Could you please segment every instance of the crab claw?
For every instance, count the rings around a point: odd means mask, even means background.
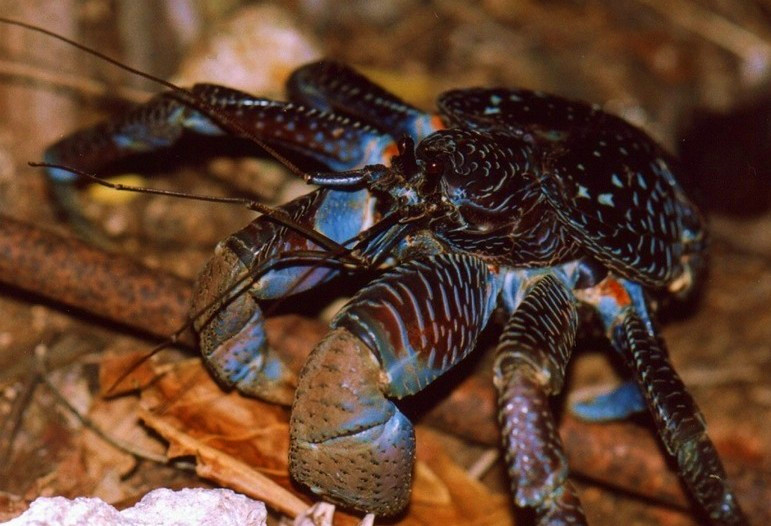
[[[194,327],[198,333],[201,351],[209,368],[224,386],[238,389],[241,393],[284,405],[291,403],[296,385],[296,376],[269,345],[264,324],[264,316],[254,295],[250,290],[244,291],[247,285],[253,288],[254,284],[247,282],[242,287],[237,286],[249,275],[249,270],[239,259],[237,254],[222,242],[216,252],[198,277],[191,315]]]
[[[405,507],[409,499],[415,451],[414,431],[410,422],[383,393],[380,387],[380,368],[376,358],[363,342],[345,329],[339,328],[332,331],[314,350],[301,373],[290,422],[290,442],[289,465],[292,476],[329,501],[381,516],[395,515]]]

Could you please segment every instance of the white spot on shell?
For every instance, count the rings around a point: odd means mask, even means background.
[[[604,194],[599,194],[598,199],[597,199],[599,203],[604,205],[607,206],[612,207],[614,206],[613,199],[613,195],[610,193],[602,193]]]

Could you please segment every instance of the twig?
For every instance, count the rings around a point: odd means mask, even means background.
[[[0,75],[5,75],[31,81],[47,87],[53,86],[63,88],[70,89],[87,96],[112,99],[119,98],[129,102],[138,104],[145,102],[154,94],[150,91],[124,86],[115,86],[92,79],[85,78],[79,75],[47,70],[26,64],[0,59]]]
[[[102,318],[153,334],[164,337],[172,333],[186,322],[192,294],[191,283],[165,272],[150,269],[128,257],[96,249],[77,239],[64,237],[0,215],[0,280],[16,287],[93,314]],[[182,342],[192,343],[191,333]]]
[[[497,448],[492,448],[483,452],[475,462],[467,469],[467,473],[470,477],[478,480],[482,478],[498,461],[500,457],[500,450]]]
[[[81,414],[61,393],[53,384],[47,376],[45,361],[45,357],[47,353],[47,347],[42,344],[35,347],[34,353],[36,361],[37,371],[39,377],[61,405],[63,405],[70,413],[74,415],[79,422],[109,444],[118,449],[141,459],[147,460],[161,464],[167,464],[168,460],[165,456],[152,453],[135,448],[132,445],[112,437],[104,431],[86,416]]]
[[[22,418],[25,410],[31,400],[36,387],[40,380],[39,376],[33,367],[14,401],[11,411],[0,427],[0,473],[5,473],[10,465],[10,457],[14,440],[22,422]]]
[[[762,38],[743,27],[736,24],[714,12],[699,8],[695,3],[682,0],[670,0],[666,2],[658,0],[636,0],[640,3],[652,8],[674,23],[731,52],[747,63],[755,63],[759,60],[763,61],[762,65],[764,70],[768,68],[768,64],[771,59],[771,44]]]

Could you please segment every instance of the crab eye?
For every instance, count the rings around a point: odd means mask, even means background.
[[[438,160],[434,160],[427,163],[425,167],[425,171],[428,176],[432,177],[436,177],[441,176],[444,172],[444,163]]]

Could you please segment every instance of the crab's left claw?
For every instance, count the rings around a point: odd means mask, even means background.
[[[373,354],[359,338],[342,328],[333,331],[317,346],[303,369],[291,417],[290,470],[294,478],[328,500],[383,516],[394,515],[406,506],[410,494],[415,448],[414,432],[411,424],[392,402],[387,399],[379,387],[380,368]]]

